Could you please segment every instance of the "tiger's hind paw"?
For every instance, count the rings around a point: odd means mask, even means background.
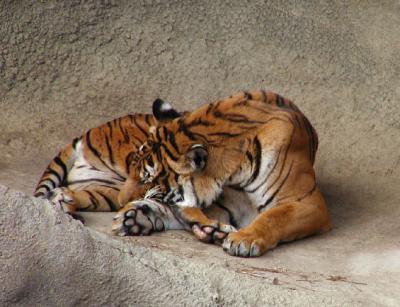
[[[76,209],[77,207],[74,199],[73,198],[72,193],[68,188],[64,187],[59,187],[49,192],[48,196],[47,197],[54,205],[59,207],[63,211],[71,216],[75,219],[81,221],[84,225],[84,218],[76,213]]]
[[[191,227],[192,231],[196,238],[203,242],[210,243],[215,243],[221,245],[223,241],[228,235],[229,233],[237,231],[235,227],[215,221],[207,225],[201,225],[198,223],[193,224]]]
[[[130,203],[126,205],[120,210],[118,212],[116,216],[114,217],[112,225],[112,231],[116,234],[120,236],[128,236],[149,235],[153,232],[159,232],[164,230],[165,226],[163,220],[155,214],[155,213],[151,208],[146,202],[135,201],[135,203]]]

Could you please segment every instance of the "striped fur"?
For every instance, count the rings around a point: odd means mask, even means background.
[[[132,164],[134,164],[138,148],[148,139],[150,127],[156,125],[156,120],[152,115],[136,114],[122,117],[95,128],[91,129],[68,145],[52,160],[44,172],[34,192],[34,196],[50,199],[61,204],[65,211],[71,213],[77,210],[98,211],[115,211],[121,208],[128,200],[140,198],[148,187],[140,187],[136,184],[130,184],[136,180],[129,177],[134,175],[131,171]]]
[[[175,211],[175,215],[200,238],[207,235],[204,225],[211,222],[201,215],[201,210],[208,208],[218,199],[226,188],[237,190],[248,198],[255,213],[254,217],[250,224],[236,232],[231,233],[223,240],[223,247],[230,254],[240,256],[258,256],[282,241],[287,241],[330,230],[330,222],[325,203],[319,191],[316,181],[313,166],[318,145],[317,134],[304,114],[289,100],[269,91],[242,92],[221,100],[207,104],[179,118],[158,125],[141,148],[137,172],[141,181],[159,185],[166,196],[163,201],[169,201]],[[231,217],[241,209],[224,201],[223,205]]]

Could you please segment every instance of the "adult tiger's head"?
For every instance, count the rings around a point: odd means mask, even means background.
[[[191,112],[180,114],[168,104],[157,100],[153,105],[153,114],[159,123],[155,126],[150,128],[150,135],[139,151],[140,160],[137,164],[139,176],[142,182],[158,185],[167,197],[167,201],[171,200],[172,194],[172,202],[180,206],[198,207],[210,205],[222,192],[222,187],[231,175],[238,170],[245,156],[245,148],[248,144],[241,134],[246,127],[245,125],[237,125],[237,117],[232,121],[221,120],[219,112],[227,112],[232,107],[230,103],[220,107],[214,112],[209,111],[218,104],[206,104]]]
[[[184,117],[190,113],[179,114],[170,104],[158,99],[153,104],[153,113],[159,124],[150,128],[150,134],[146,142],[140,147],[138,155],[139,159],[137,164],[139,176],[142,183],[152,183],[160,186],[162,190],[167,194],[173,191],[182,193],[181,197],[183,198],[184,188],[193,176],[205,170],[208,160],[208,147],[206,139],[201,134],[195,135],[188,133],[184,125]]]

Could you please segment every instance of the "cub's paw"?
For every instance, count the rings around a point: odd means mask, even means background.
[[[67,213],[75,211],[75,203],[72,194],[68,188],[62,187],[58,187],[60,188],[55,188],[54,190],[50,191],[47,197],[53,204],[58,205]]]
[[[201,223],[196,223],[192,224],[191,228],[193,233],[198,240],[208,243],[215,243],[221,245],[223,240],[226,238],[229,233],[237,231],[235,227],[226,224],[220,223],[217,221],[210,220],[210,222],[205,224]]]
[[[163,221],[160,217],[156,216],[155,212],[145,203],[141,203],[140,201],[135,201],[135,203],[130,203],[126,205],[118,211],[117,215],[114,217],[112,225],[112,231],[116,234],[120,236],[128,236],[149,235],[155,231],[159,232],[164,230],[165,226]]]
[[[253,233],[247,233],[243,231],[239,230],[239,232],[231,233],[227,236],[222,244],[223,250],[229,254],[233,256],[246,257],[256,257],[260,256],[267,250],[272,248],[276,246],[276,243],[272,243],[268,242],[265,238],[260,237]]]

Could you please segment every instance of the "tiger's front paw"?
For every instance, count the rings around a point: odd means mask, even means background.
[[[226,238],[229,233],[237,231],[236,228],[230,225],[224,224],[217,221],[210,221],[210,223],[204,224],[196,223],[191,226],[194,236],[201,241],[208,243],[216,243],[220,245],[225,238]]]
[[[233,256],[246,257],[256,257],[260,256],[267,250],[272,248],[276,246],[276,243],[269,242],[264,238],[259,236],[254,233],[248,233],[240,230],[237,232],[231,233],[227,236],[222,245],[224,251]]]
[[[149,235],[155,231],[163,231],[165,227],[164,223],[160,217],[156,216],[153,210],[145,203],[135,202],[135,204],[128,204],[118,211],[117,215],[114,217],[112,225],[112,231],[116,234],[120,236],[128,236]]]

